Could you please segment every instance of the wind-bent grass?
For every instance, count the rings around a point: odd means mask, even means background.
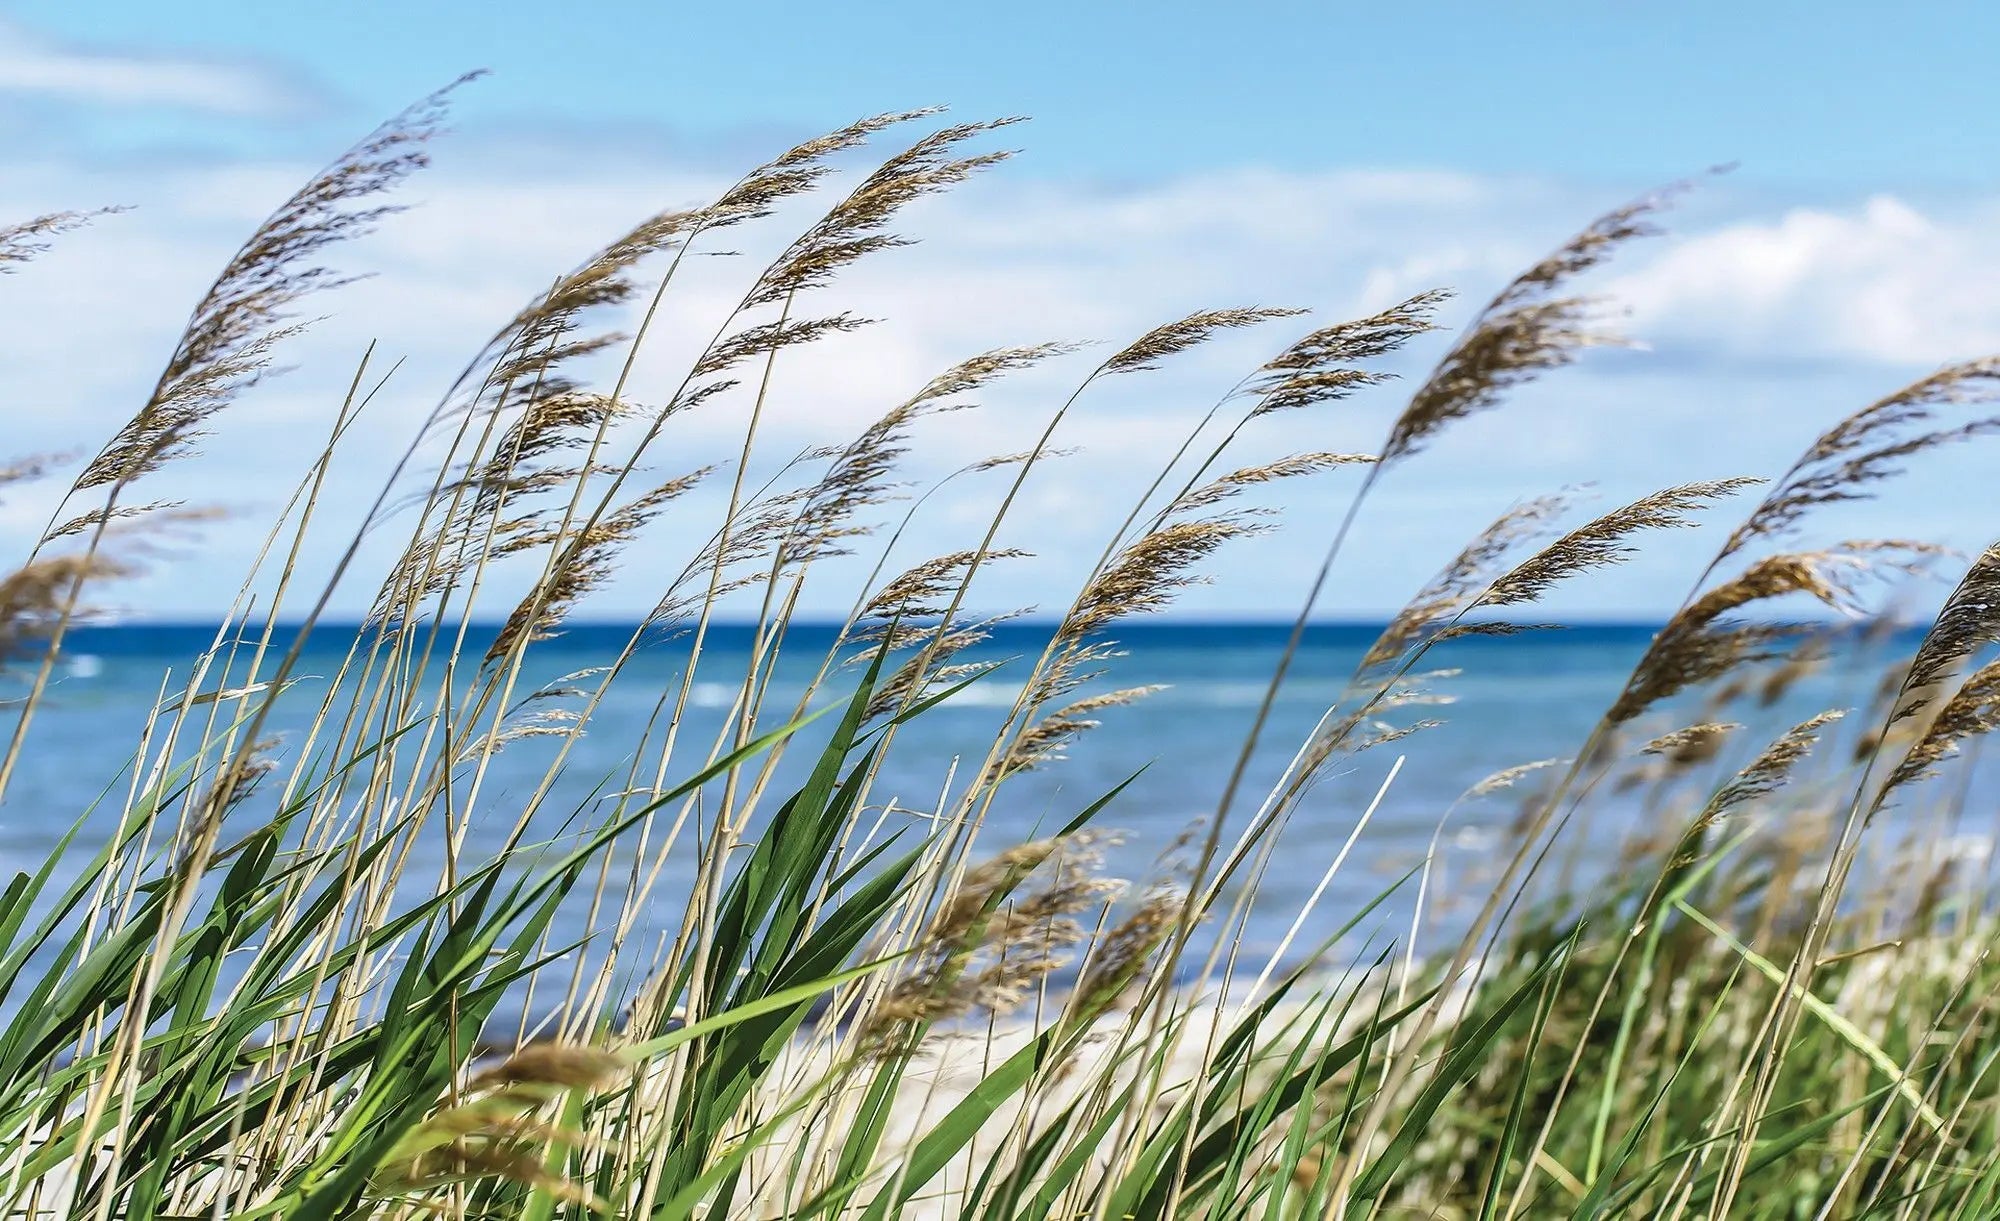
[[[1155,886],[1126,896],[1096,866],[1119,787],[1032,843],[986,845],[981,830],[1008,783],[1150,688],[1083,693],[1111,661],[1120,620],[1166,607],[1213,553],[1266,524],[1239,500],[1248,487],[1367,465],[1312,593],[1315,600],[1378,478],[1458,421],[1610,339],[1570,283],[1648,229],[1652,199],[1596,221],[1492,300],[1410,395],[1375,456],[1314,452],[1229,470],[1233,443],[1266,414],[1312,410],[1382,384],[1381,360],[1431,330],[1436,292],[1283,343],[1204,418],[1113,529],[998,730],[914,812],[875,794],[902,728],[989,669],[963,659],[991,625],[966,613],[1014,506],[1098,384],[1143,373],[1222,332],[1282,324],[1295,310],[1220,308],[1161,324],[1087,370],[1029,450],[960,471],[1007,481],[998,510],[963,549],[901,567],[891,553],[923,501],[889,514],[913,427],[1004,376],[1075,352],[1057,342],[972,355],[863,429],[753,484],[774,370],[791,349],[862,324],[815,304],[846,266],[894,244],[899,211],[1000,161],[975,145],[1001,124],[937,125],[925,111],[869,119],[781,154],[702,207],[649,216],[512,316],[435,406],[321,588],[297,587],[335,456],[386,427],[367,414],[384,374],[365,361],[209,649],[165,687],[128,769],[43,863],[0,889],[0,1183],[12,1215],[84,1217],[737,1217],[1990,1216],[2000,1198],[1996,924],[1980,882],[1922,850],[1957,814],[1927,780],[2000,721],[2000,549],[1976,559],[1874,709],[1830,710],[1741,751],[1730,714],[1799,679],[1820,639],[1771,621],[1801,599],[1860,614],[1863,580],[1907,577],[1947,557],[1921,539],[1795,543],[1817,506],[1863,498],[1919,451],[1993,431],[2000,362],[1954,365],[1834,425],[1743,520],[1573,757],[1512,767],[1469,790],[1468,802],[1536,777],[1493,875],[1441,897],[1425,863],[1404,881],[1423,920],[1452,897],[1462,937],[1434,957],[1407,943],[1345,948],[1373,910],[1300,912],[1284,943],[1319,950],[1281,963],[1241,958],[1248,903],[1302,797],[1337,761],[1421,731],[1432,650],[1454,638],[1524,630],[1495,616],[1632,553],[1645,532],[1683,527],[1750,482],[1729,478],[1672,487],[1559,534],[1562,500],[1528,502],[1476,539],[1394,618],[1273,789],[1251,801],[1248,765],[1313,605],[1306,606],[1218,807]],[[17,688],[0,798],[27,754],[63,643],[96,588],[139,563],[127,540],[187,512],[138,486],[192,449],[264,372],[300,301],[339,281],[316,260],[384,214],[375,197],[421,166],[442,97],[394,121],[306,186],[255,234],[200,303],[149,400],[74,479],[43,535],[0,585],[0,636]],[[655,610],[602,667],[538,686],[529,660],[657,519],[706,480],[727,479],[726,510],[660,586]],[[685,262],[725,234],[831,194],[832,202],[754,274],[675,384],[632,394],[633,367]],[[266,732],[335,589],[359,582],[362,534],[405,539],[305,734],[279,759]],[[558,774],[637,654],[673,634],[690,661],[590,802],[558,809]],[[773,707],[773,680],[805,583],[887,521],[871,580],[798,702]],[[732,593],[759,605],[751,659],[711,740],[687,733],[697,666]],[[1593,806],[1615,796],[1645,809],[1649,834],[1585,891],[1565,882]],[[681,416],[697,410],[741,423],[734,467],[650,474]],[[495,755],[539,737],[549,764],[526,797],[491,792]],[[0,269],[87,219],[64,214],[0,230]],[[912,129],[923,131],[836,192],[835,162]],[[645,943],[640,915],[660,899],[683,905],[665,941]],[[0,471],[0,484],[48,477],[60,464],[30,459]],[[501,569],[528,576],[518,601],[490,605]],[[592,944],[565,938],[557,913],[581,911]],[[630,336],[602,329],[621,306],[639,318]]]

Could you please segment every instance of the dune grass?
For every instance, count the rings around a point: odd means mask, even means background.
[[[977,353],[842,439],[753,484],[771,371],[791,350],[861,324],[821,304],[846,267],[894,244],[899,212],[996,164],[991,123],[953,125],[925,112],[870,119],[782,153],[703,206],[648,217],[509,318],[417,429],[368,413],[383,370],[363,364],[212,644],[167,686],[119,788],[88,801],[58,850],[0,890],[0,1176],[10,1215],[83,1217],[1092,1217],[1991,1216],[2000,1197],[1992,920],[1979,876],[1937,848],[1958,819],[1955,759],[2000,719],[2000,548],[1964,564],[1920,539],[1804,543],[1819,507],[1869,497],[1919,452],[1991,431],[2000,362],[1965,362],[1858,409],[1775,480],[1689,482],[1577,524],[1564,497],[1527,502],[1475,539],[1398,613],[1275,786],[1253,793],[1250,761],[1300,638],[1376,482],[1450,427],[1614,338],[1574,281],[1651,228],[1665,195],[1603,217],[1514,281],[1454,337],[1431,337],[1437,292],[1332,325],[1261,307],[1199,312],[1102,351],[1052,344]],[[1308,789],[1354,753],[1388,745],[1421,761],[1428,656],[1453,638],[1521,631],[1521,608],[1722,504],[1758,498],[1571,759],[1524,762],[1467,794],[1518,796],[1519,814],[1488,875],[1438,893],[1426,861],[1394,893],[1456,906],[1454,944],[1356,943],[1369,911],[1306,910],[1278,962],[1242,959],[1244,907]],[[1058,761],[1100,715],[1144,716],[1145,687],[1102,690],[1121,620],[1166,608],[1215,552],[1265,525],[1246,490],[1315,475],[1353,483],[1347,516],[1324,526],[1325,560],[1248,740],[1217,750],[1227,792],[1154,886],[1125,894],[1097,868],[1116,787],[1035,842],[995,844],[981,829],[1014,776]],[[250,239],[196,307],[149,400],[76,474],[45,532],[0,586],[0,634],[14,683],[0,797],[28,751],[69,631],[146,555],[135,544],[190,510],[148,498],[149,478],[189,456],[266,372],[307,300],[340,281],[323,260],[383,214],[382,194],[422,166],[443,95],[396,119],[304,187]],[[1009,513],[1100,384],[1143,375],[1225,330],[1290,328],[1116,522],[992,741],[972,743],[928,810],[889,809],[871,785],[904,726],[986,674],[974,582],[1012,550]],[[957,551],[909,564],[895,546],[924,503],[896,482],[914,427],[1012,373],[1051,361],[1083,370],[1032,448],[959,471],[1004,489],[992,519]],[[1769,733],[1735,724],[1814,663],[1826,636],[1776,623],[1806,605],[1868,617],[1862,590],[1958,563],[1964,574],[1915,650],[1895,650],[1877,703]],[[628,384],[684,261],[810,205],[817,215],[752,273],[676,386]],[[690,661],[589,803],[555,809],[558,774],[633,657],[671,637]],[[656,609],[603,668],[537,686],[528,659],[638,546],[659,579]],[[404,542],[385,572],[364,572],[359,534],[332,575],[299,571],[338,454],[407,443],[363,528]],[[1359,393],[1402,397],[1377,455],[1313,452],[1239,468],[1231,449],[1268,414],[1314,412]],[[835,555],[875,568],[804,700],[777,703],[769,683],[804,586]],[[719,736],[684,736],[691,691],[722,606],[756,609],[755,647]],[[337,673],[306,683],[298,661],[338,588],[369,582],[374,611]],[[734,463],[669,474],[676,423],[697,410],[741,429]],[[541,785],[498,801],[487,784],[494,756],[531,737],[549,762]],[[654,524],[701,484],[727,491],[720,521],[680,523],[671,571]],[[90,218],[59,215],[0,231],[0,266],[26,257]],[[1594,808],[1642,802],[1648,838],[1617,844],[1591,832]],[[277,750],[267,733],[277,701],[317,701],[310,734]],[[1414,387],[1385,387],[1384,358],[1424,342],[1442,351]],[[642,936],[641,912],[663,900],[683,907],[664,940]],[[0,484],[56,477],[60,462],[25,459]],[[565,940],[556,914],[581,909],[591,945]],[[1565,861],[1616,858],[1579,887]]]

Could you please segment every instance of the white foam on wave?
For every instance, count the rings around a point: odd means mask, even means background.
[[[689,699],[693,706],[703,708],[727,708],[734,705],[739,689],[733,685],[715,682],[696,682],[691,689]]]
[[[103,666],[102,659],[96,655],[84,653],[70,655],[67,659],[67,677],[82,679],[96,678],[102,672]]]

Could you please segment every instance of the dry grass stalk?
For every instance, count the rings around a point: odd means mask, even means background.
[[[1153,328],[1107,359],[1101,367],[1104,373],[1112,374],[1154,369],[1165,359],[1191,349],[1226,331],[1246,328],[1279,318],[1296,316],[1304,311],[1282,308],[1240,307],[1199,311]]]
[[[2000,544],[1993,544],[1974,560],[1944,603],[1904,675],[1890,719],[1899,722],[1920,715],[1931,702],[1942,684],[1978,651],[2000,642]]]
[[[1496,568],[1525,541],[1547,528],[1547,523],[1567,506],[1567,497],[1551,496],[1529,500],[1509,510],[1472,541],[1392,618],[1362,660],[1360,669],[1367,673],[1396,660],[1439,624],[1451,619],[1467,607],[1493,581]]]
[[[1079,642],[1106,628],[1113,621],[1128,615],[1156,612],[1170,605],[1176,592],[1205,580],[1186,571],[1233,539],[1259,532],[1260,527],[1233,516],[1170,522],[1131,543],[1088,586],[1058,632],[1062,643]]]
[[[1188,915],[1188,893],[1181,887],[1163,884],[1151,887],[1128,916],[1093,940],[1090,962],[1076,985],[1073,1013],[1092,1017],[1126,1000],[1152,960],[1154,953]]]
[[[991,638],[991,626],[1025,612],[1013,612],[951,629],[941,623],[931,628],[901,632],[859,655],[857,663],[877,650],[921,647],[923,651],[900,664],[879,684],[866,712],[872,718],[898,710],[924,690],[965,680],[995,668],[999,663],[950,663],[950,658]]]
[[[561,370],[564,365],[627,340],[622,333],[577,334],[584,313],[629,302],[638,290],[632,270],[648,257],[672,250],[676,268],[696,238],[768,215],[781,201],[815,188],[832,171],[827,159],[858,146],[875,133],[931,111],[878,115],[798,146],[747,175],[706,208],[657,213],[609,245],[516,316],[486,347],[492,361],[471,406],[490,415],[517,410],[523,416],[491,453],[488,485],[500,492],[461,516],[457,497],[443,497],[444,519],[426,538],[421,532],[408,549],[399,576],[385,591],[377,618],[389,618],[412,597],[448,588],[494,556],[491,533],[504,532],[501,556],[543,545],[556,547],[541,584],[552,591],[567,579],[558,569],[583,555],[624,480],[637,463],[637,453],[622,465],[602,467],[595,461],[615,417],[633,413],[621,396],[633,356],[629,355],[612,394],[600,398],[598,418],[587,421],[547,405],[573,406],[579,389]],[[738,363],[860,324],[839,315],[819,320],[777,320],[713,341],[664,408],[655,409],[639,449],[650,443],[664,420],[733,388],[735,381],[722,375]],[[505,498],[559,487],[568,481],[575,489],[553,530],[530,516],[495,520]],[[581,444],[582,437],[555,438],[580,425],[588,434],[589,454],[581,467],[521,474],[519,464],[542,447]],[[612,478],[602,506],[577,526],[586,480],[600,472]],[[712,559],[740,559],[749,549],[724,534]],[[678,607],[669,592],[652,619],[674,618]],[[671,267],[654,297],[654,308],[674,276]],[[540,618],[541,611],[526,607],[524,618]]]
[[[1718,753],[1731,733],[1744,727],[1737,723],[1703,722],[1671,731],[1653,739],[1641,748],[1640,754],[1662,756],[1672,763],[1684,766],[1707,761]]]
[[[1415,395],[1395,424],[1381,454],[1385,466],[1412,455],[1448,424],[1496,406],[1507,390],[1552,369],[1571,364],[1583,348],[1619,342],[1616,337],[1591,323],[1593,303],[1585,298],[1554,296],[1568,281],[1599,264],[1624,242],[1658,232],[1646,218],[1666,202],[1665,193],[1608,213],[1507,286],[1488,304]]]
[[[1690,515],[1719,499],[1760,481],[1748,477],[1684,484],[1655,492],[1568,533],[1502,575],[1477,600],[1478,605],[1502,607],[1537,601],[1559,582],[1576,575],[1623,561],[1637,551],[1630,541],[1634,534],[1647,530],[1691,528],[1696,524]]]
[[[498,1179],[547,1193],[557,1200],[608,1213],[609,1205],[581,1184],[547,1169],[546,1148],[553,1141],[584,1150],[601,1144],[587,1133],[564,1129],[537,1117],[537,1113],[568,1093],[600,1089],[628,1073],[629,1062],[616,1052],[580,1045],[543,1042],[526,1045],[500,1063],[473,1076],[465,1085],[466,1100],[441,1109],[405,1136],[379,1165],[371,1182],[377,1191],[402,1194],[483,1179]]]
[[[549,393],[561,393],[566,387],[546,383],[551,369],[620,342],[625,337],[614,333],[574,338],[576,322],[584,313],[631,301],[639,286],[630,277],[631,270],[650,256],[670,251],[684,252],[695,238],[767,217],[781,203],[814,190],[832,171],[831,158],[856,148],[880,131],[936,112],[923,110],[889,113],[863,119],[824,136],[805,141],[741,178],[707,207],[656,213],[598,252],[515,317],[487,347],[503,353],[486,383],[495,389],[544,382]],[[770,330],[738,352],[737,360],[770,350]],[[717,364],[711,352],[696,367],[711,376],[734,361]]]
[[[2000,728],[2000,662],[1989,662],[1971,673],[1950,697],[1940,704],[1921,733],[1894,768],[1875,799],[1874,808],[1879,810],[1892,792],[1932,773],[1941,763],[1959,754],[1965,743]]]
[[[0,578],[0,663],[20,656],[30,641],[49,641],[76,612],[74,593],[88,583],[128,576],[132,572],[128,566],[95,552],[38,559]]]
[[[1786,782],[1795,768],[1809,753],[1818,740],[1823,729],[1844,717],[1844,710],[1826,710],[1799,723],[1778,738],[1712,796],[1696,823],[1698,827],[1705,828],[1741,806],[1770,795]]]
[[[216,414],[268,371],[271,351],[299,328],[288,323],[292,308],[309,295],[348,282],[313,260],[331,245],[362,236],[396,207],[353,207],[356,202],[385,192],[429,162],[424,147],[442,124],[447,88],[404,112],[324,170],[269,217],[230,261],[196,308],[146,404],[88,464],[73,485],[73,492],[124,485],[183,454]]]
[[[1019,119],[998,120],[954,125],[929,133],[873,171],[851,194],[800,237],[771,265],[745,299],[747,307],[779,303],[798,293],[828,283],[841,269],[872,252],[906,244],[908,240],[885,233],[885,227],[902,208],[919,199],[957,185],[978,171],[1005,160],[1011,153],[998,152],[961,157],[953,156],[959,145],[975,137],[1013,124]]]
[[[1258,483],[1340,465],[1335,456],[1305,455],[1298,461],[1283,461],[1237,472],[1198,492],[1192,504],[1173,503],[1156,518],[1153,528],[1107,558],[1085,585],[1053,637],[1015,712],[1021,729],[1005,750],[996,752],[982,773],[988,786],[1058,755],[1051,753],[1079,733],[1099,724],[1084,714],[1149,695],[1155,688],[1133,688],[1070,703],[1036,720],[1041,708],[1065,696],[1098,673],[1092,667],[1116,655],[1113,644],[1100,634],[1119,618],[1164,610],[1180,591],[1207,579],[1189,570],[1230,541],[1266,529],[1241,512],[1189,518],[1177,514],[1223,501]],[[1176,349],[1164,338],[1145,348],[1156,355]],[[1174,341],[1195,341],[1176,331]]]
[[[596,1089],[609,1084],[630,1069],[629,1060],[616,1051],[587,1045],[549,1041],[537,1041],[518,1048],[500,1062],[480,1071],[467,1082],[466,1088],[474,1093],[521,1086],[572,1089]]]
[[[1175,499],[1165,511],[1165,515],[1184,514],[1225,501],[1252,486],[1316,473],[1341,466],[1374,463],[1373,455],[1326,452],[1310,452],[1290,456],[1267,463],[1232,471],[1206,484],[1191,489]]]
[[[2000,358],[1954,364],[1856,412],[1819,437],[1726,543],[1721,556],[1731,556],[1754,540],[1788,533],[1807,513],[1820,506],[1864,499],[1873,494],[1870,486],[1900,473],[1906,460],[1932,448],[1988,433],[2000,426],[2000,418],[1986,417],[1960,425],[1905,435],[1907,428],[1930,423],[1944,407],[1992,403],[2000,394]]]
[[[920,562],[883,584],[865,603],[858,619],[874,624],[856,634],[861,639],[886,639],[892,620],[913,623],[942,616],[946,609],[943,603],[947,595],[967,580],[974,564],[998,559],[1025,558],[1030,553],[1015,548],[996,548],[983,554],[965,549]],[[899,628],[896,635],[901,638],[889,647],[905,647],[909,636],[929,633],[933,629],[913,626],[907,632]]]
[[[1511,766],[1490,774],[1466,790],[1459,800],[1473,800],[1512,788],[1522,780],[1545,769],[1565,764],[1569,761],[1561,758],[1549,758]]]
[[[1021,732],[988,779],[989,784],[996,783],[1005,776],[1039,767],[1063,758],[1064,748],[1078,736],[1100,724],[1091,714],[1110,708],[1130,704],[1166,688],[1162,685],[1145,685],[1098,694],[1070,702],[1037,719]]]
[[[51,239],[85,226],[97,217],[124,211],[120,208],[105,208],[88,211],[68,211],[44,214],[22,222],[0,226],[0,274],[12,274],[19,266],[51,248]]]
[[[774,562],[779,567],[801,565],[849,552],[844,541],[872,533],[872,526],[853,524],[860,510],[883,503],[896,488],[890,475],[907,452],[909,429],[926,416],[973,407],[959,397],[990,384],[993,380],[1072,350],[1072,345],[1044,344],[988,351],[963,362],[928,382],[918,393],[885,413],[848,446],[812,455],[833,459],[828,472],[804,494],[797,518],[778,550]],[[969,579],[977,561],[969,556],[958,567],[962,579]]]
[[[1758,559],[1737,576],[1689,602],[1655,638],[1606,718],[1613,724],[1627,722],[1658,702],[1745,664],[1778,656],[1773,647],[1799,635],[1798,629],[1779,624],[1738,622],[1723,618],[1748,605],[1801,594],[1837,611],[1852,612],[1855,585],[1884,567],[1882,547],[1874,544],[1846,544],[1822,551],[1778,554]]]
[[[700,481],[704,472],[697,472],[656,487],[573,534],[541,583],[516,607],[488,649],[485,660],[490,663],[534,641],[548,638],[580,600],[614,574],[616,553],[673,500],[686,493]]]
[[[1451,296],[1447,291],[1430,291],[1416,295],[1376,315],[1316,329],[1266,363],[1248,389],[1256,400],[1249,419],[1344,399],[1358,390],[1388,380],[1394,375],[1355,367],[1360,362],[1379,359],[1396,351],[1413,338],[1435,329],[1434,311]]]
[[[1077,915],[1104,906],[1125,884],[1098,876],[1102,839],[1087,832],[1019,845],[971,869],[941,906],[915,947],[915,966],[878,998],[860,1022],[860,1045],[885,1053],[908,1049],[929,1025],[980,1010],[1003,1013],[1027,998],[1038,984],[1069,961],[1068,951],[1086,936]],[[1040,887],[1017,900],[1012,896],[1029,878],[1044,870],[1050,875]]]

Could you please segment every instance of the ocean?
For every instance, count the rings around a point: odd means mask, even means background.
[[[1255,889],[1242,947],[1249,962],[1276,950],[1314,890],[1323,891],[1293,946],[1313,945],[1418,866],[1436,843],[1427,885],[1434,901],[1419,940],[1444,939],[1495,864],[1508,853],[1521,790],[1460,800],[1483,777],[1521,763],[1573,756],[1657,629],[1645,624],[1597,624],[1441,645],[1423,669],[1445,670],[1427,685],[1450,702],[1398,711],[1399,725],[1424,717],[1441,723],[1334,763],[1303,797]],[[1143,886],[1192,827],[1211,817],[1290,630],[1288,624],[1159,622],[1121,624],[1115,634],[1123,653],[1085,691],[1152,683],[1163,688],[1140,702],[1103,711],[1060,761],[1008,781],[979,838],[982,853],[1047,833],[1123,782],[1126,786],[1095,823],[1123,835],[1106,853],[1109,872]],[[189,662],[214,639],[214,628],[188,625],[91,626],[74,631],[0,819],[0,865],[31,870],[79,818],[78,858],[102,841],[122,801],[132,754],[161,694],[180,691]],[[921,831],[956,765],[960,785],[978,765],[1050,630],[1047,624],[1009,623],[964,660],[1006,661],[1000,670],[903,727],[869,796],[896,805],[884,827]],[[665,640],[639,653],[592,717],[536,824],[552,836],[571,815],[588,816],[624,782],[642,731],[663,692],[679,687],[687,661],[685,641]],[[1345,686],[1380,625],[1333,624],[1312,626],[1282,688],[1226,830],[1238,829]],[[1866,708],[1883,660],[1853,647],[1764,707],[1754,696],[1723,719],[1747,721],[1715,766],[1738,766],[1791,723],[1829,707]],[[726,624],[711,631],[671,780],[690,771],[717,733],[750,655],[751,628]],[[468,855],[488,853],[513,826],[552,757],[548,739],[525,739],[497,754],[474,812]],[[296,748],[357,629],[319,628],[272,720],[282,758]],[[623,624],[574,625],[533,652],[530,684],[612,661],[632,630]],[[1617,845],[1659,809],[1604,785],[1580,856],[1587,870],[1615,868]],[[790,709],[833,638],[832,625],[794,624],[772,680],[769,708]],[[1408,882],[1352,934],[1377,946],[1409,937],[1414,886]],[[692,858],[686,852],[663,873],[642,928],[672,928],[684,903]],[[1695,702],[1685,700],[1646,723],[1656,732],[1701,718]],[[564,914],[563,933],[589,937],[582,896]],[[1395,775],[1363,833],[1353,832],[1393,769]],[[1984,809],[1994,788],[1982,780],[1972,793]],[[780,787],[801,774],[796,760],[779,772]],[[441,867],[438,856],[414,862],[418,870]],[[255,799],[232,818],[254,817]]]

